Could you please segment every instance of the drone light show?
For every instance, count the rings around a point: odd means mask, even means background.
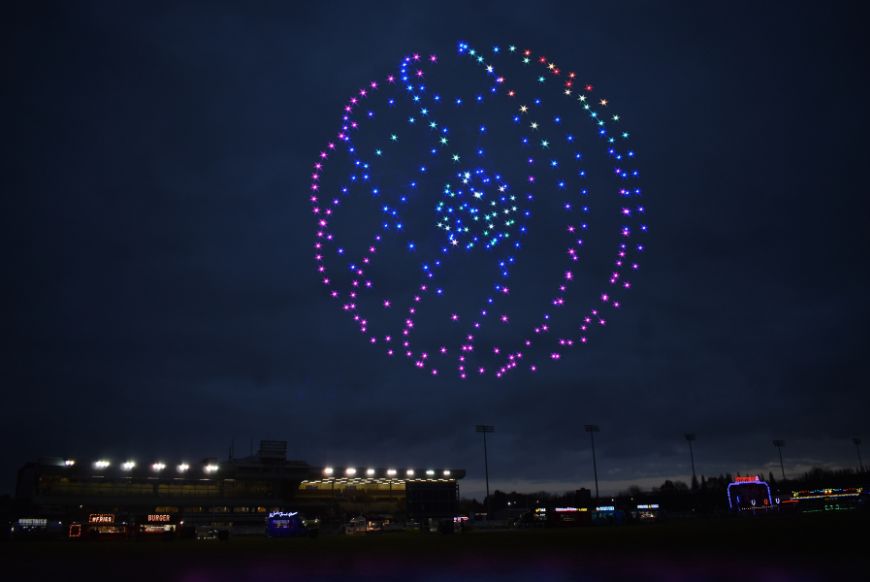
[[[503,378],[514,371],[534,372],[589,343],[621,307],[644,249],[645,211],[630,135],[608,99],[578,75],[547,56],[512,45],[477,48],[462,42],[445,54],[412,54],[402,58],[395,69],[355,90],[343,105],[338,129],[317,156],[311,172],[310,199],[316,223],[314,258],[323,287],[362,335],[368,347],[434,376]]]

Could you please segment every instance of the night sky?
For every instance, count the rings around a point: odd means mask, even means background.
[[[602,492],[690,477],[684,432],[695,432],[698,473],[769,471],[779,466],[771,439],[783,438],[786,472],[794,474],[814,466],[855,467],[854,435],[869,438],[868,344],[867,73],[864,20],[849,6],[736,3],[555,3],[539,2],[452,3],[225,3],[21,4],[4,19],[3,324],[1,491],[13,491],[16,467],[43,456],[185,459],[244,454],[262,438],[287,439],[290,457],[320,464],[447,466],[469,470],[461,492],[479,496],[482,488],[482,447],[473,425],[491,423],[490,468],[493,488],[562,491],[593,485],[585,422],[601,425],[597,441]],[[414,51],[451,56],[460,40],[483,48],[514,43],[554,57],[612,101],[633,133],[649,213],[646,257],[622,308],[589,344],[534,374],[518,372],[501,381],[432,377],[371,347],[321,285],[312,256],[315,225],[308,200],[311,166],[324,144],[335,136],[346,99],[367,82],[395,71],[401,58]]]

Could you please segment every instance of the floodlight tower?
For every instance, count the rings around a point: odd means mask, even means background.
[[[487,514],[487,519],[490,519],[490,492],[489,488],[488,465],[487,445],[486,440],[486,434],[495,432],[495,427],[491,425],[476,425],[475,429],[477,433],[481,433],[483,437],[484,452],[485,468],[486,496]]]
[[[598,425],[589,424],[584,426],[584,430],[590,434],[592,452],[593,468],[595,484],[596,502],[599,497],[599,489],[597,471],[597,464],[594,440],[594,433],[601,431]]]
[[[863,463],[860,450],[860,446],[862,443],[861,439],[857,437],[853,437],[852,441],[855,446],[859,462],[859,471],[863,473],[865,469]]]
[[[784,468],[782,453],[782,447],[785,446],[785,442],[780,439],[774,439],[772,442],[773,444],[778,450],[782,476],[783,481],[787,480],[786,479]]]
[[[692,443],[696,440],[696,435],[693,433],[686,433],[684,436],[689,446],[691,464],[692,472],[692,484],[697,483],[694,458],[693,451],[693,447]]]

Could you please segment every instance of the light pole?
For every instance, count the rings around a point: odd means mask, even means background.
[[[584,426],[585,431],[590,434],[592,452],[593,468],[595,484],[596,503],[599,497],[599,489],[597,473],[597,463],[595,451],[594,438],[594,433],[601,431],[598,425],[589,424]]]
[[[782,453],[782,447],[785,446],[785,442],[780,439],[776,439],[772,441],[774,446],[778,449],[781,468],[782,478],[784,482],[786,479],[784,468]]]
[[[481,433],[483,437],[485,469],[486,495],[487,519],[490,519],[490,492],[489,488],[488,465],[487,445],[486,440],[486,434],[495,432],[495,427],[491,425],[476,425],[475,429],[477,433]]]
[[[697,483],[693,451],[693,447],[692,443],[696,440],[696,435],[693,433],[686,433],[684,436],[689,446],[691,464],[692,472],[692,487],[694,488]]]
[[[857,437],[853,437],[852,441],[855,446],[859,462],[859,472],[864,472],[864,467],[861,455],[860,448],[861,443],[862,445],[861,439]]]

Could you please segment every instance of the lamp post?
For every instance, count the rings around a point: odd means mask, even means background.
[[[693,447],[692,443],[696,440],[696,435],[693,433],[686,433],[684,436],[689,446],[691,464],[692,472],[692,483],[693,489],[697,482],[694,458],[693,451]]]
[[[486,493],[487,519],[490,519],[490,496],[488,470],[488,459],[486,437],[487,433],[491,433],[495,432],[495,427],[491,425],[476,425],[475,429],[477,433],[481,433],[483,436],[485,471]]]
[[[782,453],[782,447],[785,446],[785,442],[780,439],[776,439],[771,442],[778,450],[781,468],[782,478],[784,482],[786,479],[784,468]]]
[[[590,434],[592,452],[593,468],[595,484],[596,503],[599,497],[599,489],[597,473],[597,464],[594,441],[594,433],[601,431],[598,425],[589,424],[584,426],[584,430]]]
[[[860,450],[860,446],[862,443],[861,439],[857,437],[853,437],[852,441],[855,446],[859,462],[859,472],[864,472],[864,467],[862,459]]]

